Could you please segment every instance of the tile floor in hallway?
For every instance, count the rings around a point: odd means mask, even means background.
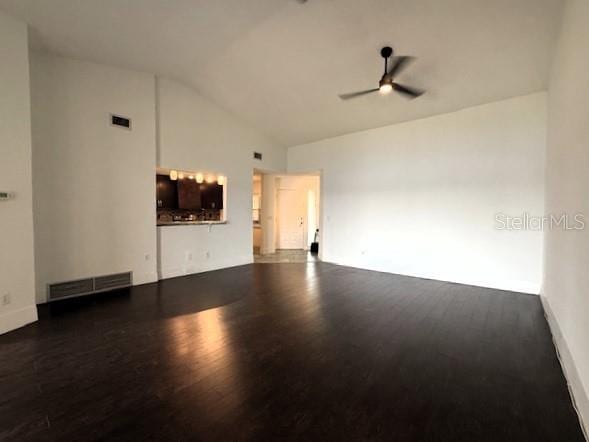
[[[314,262],[318,261],[317,255],[305,250],[277,250],[276,253],[260,255],[259,250],[254,252],[254,263],[295,263]]]

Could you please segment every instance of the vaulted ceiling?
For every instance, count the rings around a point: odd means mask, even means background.
[[[546,89],[551,54],[558,30],[562,6],[562,0],[311,0],[305,3],[292,0],[0,0],[0,8],[30,24],[33,43],[57,54],[151,72],[173,78],[191,85],[203,95],[245,120],[283,145],[294,145],[361,130],[453,111],[463,108]],[[398,54],[419,57],[400,77],[399,81],[427,89],[427,94],[410,102],[395,94],[384,96],[376,94],[345,102],[338,99],[338,94],[377,86],[383,67],[379,49],[390,44]]]

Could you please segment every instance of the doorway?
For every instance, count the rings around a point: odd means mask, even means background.
[[[320,174],[294,174],[290,175],[260,174],[254,173],[254,196],[252,201],[254,225],[254,262],[261,263],[311,262],[318,260],[320,207]],[[258,187],[257,182],[261,183]]]
[[[261,212],[262,190],[262,174],[260,173],[254,172],[253,181],[252,204],[253,235],[253,250],[254,256],[258,256],[261,254],[262,238]]]

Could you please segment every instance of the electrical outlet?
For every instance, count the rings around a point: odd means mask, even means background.
[[[186,260],[188,261],[192,261],[193,257],[192,252],[186,252]]]
[[[2,295],[2,305],[9,305],[11,302],[11,297],[10,293],[6,293]]]
[[[144,255],[145,261],[149,261],[150,259],[150,255],[148,254],[146,254]]]
[[[208,251],[205,252],[205,256],[208,260],[210,257],[210,252]]]

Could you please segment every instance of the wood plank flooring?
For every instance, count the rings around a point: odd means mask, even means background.
[[[0,441],[274,441],[436,441],[575,442],[584,440],[555,352],[538,297],[495,290],[360,270],[318,262],[303,264],[256,264],[163,281],[116,293],[42,306],[39,322],[0,337]]]

